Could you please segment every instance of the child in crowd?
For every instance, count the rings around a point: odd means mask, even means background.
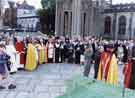
[[[9,74],[8,68],[10,67],[10,56],[7,55],[5,51],[5,45],[1,43],[0,44],[0,90],[2,90],[6,88],[5,85],[9,86],[8,87],[8,89],[14,89],[17,87],[15,85],[11,84],[11,80]]]

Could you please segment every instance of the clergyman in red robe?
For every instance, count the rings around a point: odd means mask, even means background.
[[[16,43],[15,46],[17,53],[18,51],[19,57],[19,64],[18,68],[21,69],[25,68],[24,67],[25,61],[25,46],[24,42],[20,39],[18,38]]]
[[[99,67],[98,78],[98,80],[106,80],[107,78],[108,71],[111,58],[109,53],[105,52],[104,51],[101,55],[101,59]]]
[[[132,67],[132,61],[130,60],[129,59],[128,63],[125,64],[123,72],[124,74],[124,86],[127,88],[129,88],[131,75]]]

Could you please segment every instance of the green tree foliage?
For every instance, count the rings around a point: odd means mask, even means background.
[[[41,0],[42,7],[45,9],[55,9],[56,1],[57,0]]]
[[[50,35],[50,33],[53,34],[50,32],[54,32],[55,30],[55,2],[56,4],[55,0],[41,0],[41,2],[43,9],[39,9],[37,13],[39,16],[40,17],[41,29],[42,32],[47,34]]]

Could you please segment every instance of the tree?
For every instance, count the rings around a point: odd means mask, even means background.
[[[42,7],[45,9],[55,9],[56,1],[57,0],[41,0]]]
[[[50,32],[54,32],[55,30],[55,0],[41,0],[41,2],[43,9],[39,9],[37,13],[38,14],[40,18],[41,28],[42,32],[48,34],[49,36]]]
[[[47,14],[45,10],[44,9],[40,9],[37,11],[37,15],[38,14],[40,18],[41,30],[43,33],[49,32],[48,31],[47,32],[45,27],[46,23],[48,23],[47,18]]]

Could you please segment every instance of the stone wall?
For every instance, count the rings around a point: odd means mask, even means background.
[[[120,12],[118,13],[110,13],[104,14],[104,20],[105,18],[105,17],[110,16],[111,18],[112,23],[111,26],[111,35],[107,35],[110,36],[112,36],[112,39],[114,35],[114,39],[134,39],[135,35],[135,12]],[[119,31],[119,19],[121,16],[125,16],[126,18],[126,33],[122,35],[118,33]],[[113,28],[114,30],[113,25],[113,21],[115,17],[114,18],[114,14],[117,14],[116,18],[115,29],[114,31]]]
[[[59,0],[61,1],[57,1],[56,10],[56,18],[55,31],[56,35],[59,35],[73,37],[82,37],[91,35],[95,35],[98,36],[102,34],[104,26],[103,23],[103,15],[101,13],[101,9],[102,9],[95,1],[89,0]],[[104,1],[106,0],[101,0]]]

